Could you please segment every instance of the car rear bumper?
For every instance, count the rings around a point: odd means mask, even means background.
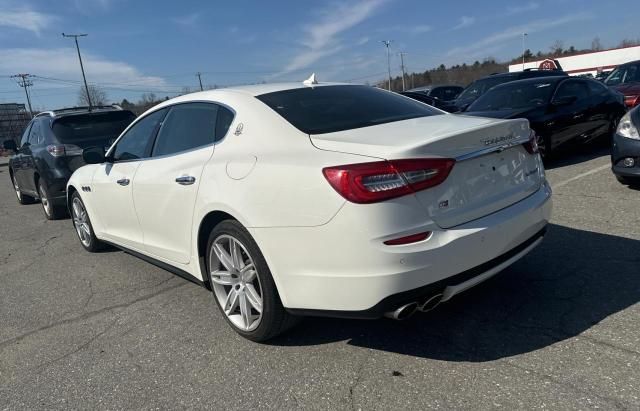
[[[619,176],[626,177],[640,177],[640,140],[623,137],[617,134],[615,134],[613,138],[612,150],[611,154],[612,168],[613,173]],[[625,158],[632,158],[636,161],[634,167],[625,167],[622,163]]]
[[[348,217],[343,222],[340,217],[348,212],[341,212],[329,223],[321,227],[249,229],[261,248],[273,273],[284,306],[293,313],[357,318],[376,318],[406,302],[415,301],[422,297],[442,292],[447,299],[495,274],[520,258],[538,244],[551,215],[551,190],[546,182],[541,189],[532,195],[498,212],[453,228],[433,230],[429,238],[419,243],[401,246],[387,246],[377,239],[363,239]]]

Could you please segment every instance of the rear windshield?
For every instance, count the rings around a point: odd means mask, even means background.
[[[307,134],[323,134],[387,123],[421,117],[444,114],[438,110],[400,95],[368,86],[348,85],[308,87],[264,94],[257,97],[298,129]]]
[[[470,105],[467,111],[478,111],[501,110],[524,108],[531,108],[545,105],[549,102],[552,93],[555,88],[555,83],[542,79],[538,82],[525,81],[524,83],[520,81],[500,86],[495,88],[483,95]]]
[[[86,140],[105,140],[105,142],[115,138],[135,119],[135,115],[129,111],[124,110],[122,111],[97,112],[65,117],[55,120],[52,126],[53,131],[60,143],[69,143],[80,142]]]
[[[461,100],[473,98],[474,99],[478,97],[483,94],[491,88],[497,85],[518,79],[514,76],[501,76],[499,77],[491,77],[475,81],[461,92],[457,99]]]

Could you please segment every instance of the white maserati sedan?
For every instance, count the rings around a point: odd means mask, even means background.
[[[80,243],[89,252],[110,244],[209,288],[223,316],[235,331],[253,341],[264,341],[288,329],[301,316],[314,315],[353,318],[405,318],[417,311],[426,311],[503,270],[541,243],[551,212],[551,195],[534,137],[526,120],[500,120],[452,115],[394,93],[367,86],[310,82],[259,85],[193,93],[163,102],[143,114],[124,131],[110,148],[90,147],[83,154],[86,164],[74,173],[67,186],[69,208]]]

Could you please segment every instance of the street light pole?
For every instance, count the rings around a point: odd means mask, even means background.
[[[391,88],[391,78],[390,59],[390,52],[389,48],[392,41],[393,40],[383,40],[382,42],[386,47],[387,52],[388,68],[388,89],[390,92]]]
[[[199,72],[197,72],[196,75],[198,78],[201,92],[202,90],[203,92],[203,87],[201,77],[201,73]]]
[[[524,72],[525,68],[525,37],[529,34],[525,33],[522,33],[522,69]]]
[[[65,37],[74,38],[76,46],[82,74],[86,93],[89,106],[89,112],[92,108],[92,103],[90,94],[87,83],[85,74],[82,60],[78,42],[78,37],[86,37],[88,34],[68,34],[62,33],[62,36]]]

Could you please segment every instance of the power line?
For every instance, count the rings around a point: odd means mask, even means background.
[[[29,74],[17,74],[10,77],[13,78],[19,78],[18,84],[19,86],[24,88],[27,101],[29,109],[29,113],[31,117],[33,116],[33,112],[29,94],[28,89],[28,87],[33,86],[33,82],[29,79],[33,76]]]

